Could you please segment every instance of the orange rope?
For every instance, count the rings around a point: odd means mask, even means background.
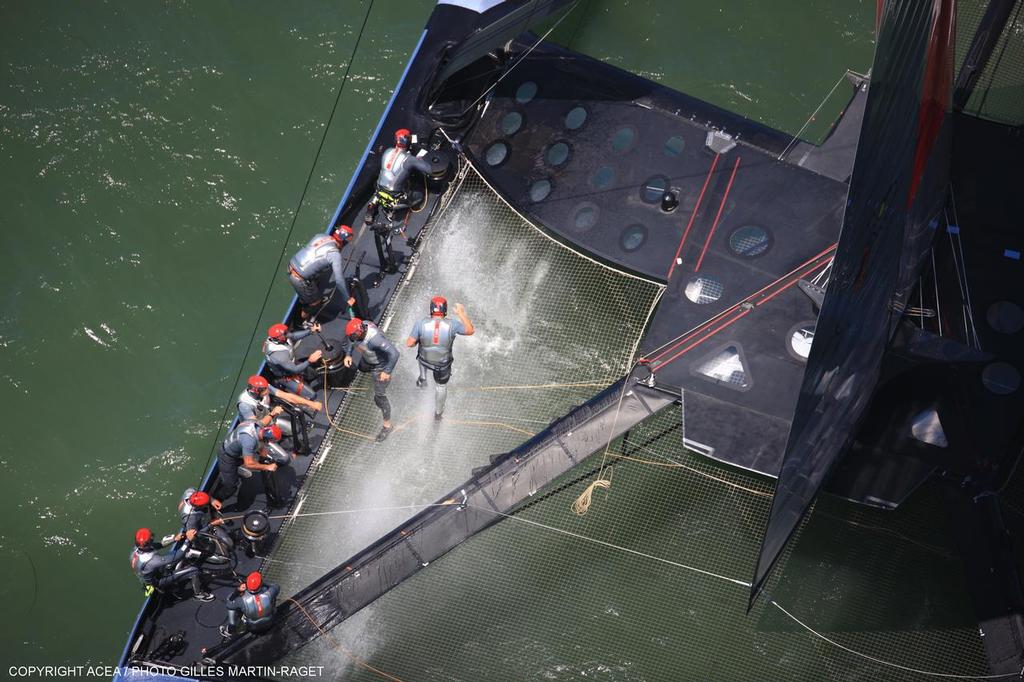
[[[403,682],[400,678],[389,674],[373,666],[361,659],[344,647],[317,623],[300,603],[289,597],[286,601],[290,601],[297,606],[310,623],[338,649],[358,665],[379,675],[394,682]]]

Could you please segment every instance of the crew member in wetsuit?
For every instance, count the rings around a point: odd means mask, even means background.
[[[268,370],[272,376],[271,383],[277,388],[308,400],[314,399],[320,382],[317,377],[307,380],[304,374],[310,366],[320,361],[323,352],[317,349],[305,360],[297,361],[294,354],[295,344],[312,333],[320,331],[320,326],[314,324],[310,330],[303,329],[290,332],[287,325],[278,323],[268,328],[268,337],[264,343],[263,350]]]
[[[227,599],[228,623],[219,627],[221,635],[226,638],[232,637],[240,631],[239,625],[243,626],[242,630],[258,634],[269,628],[272,622],[280,589],[277,584],[263,583],[261,574],[254,571],[247,575],[245,583],[238,585],[238,594]]]
[[[325,294],[333,287],[335,295],[340,295],[348,307],[355,305],[355,299],[350,296],[343,272],[344,263],[341,254],[343,248],[351,239],[354,233],[349,226],[342,225],[330,234],[321,234],[314,237],[290,259],[288,268],[289,279],[301,303],[306,309],[320,310],[326,305]]]
[[[419,366],[419,375],[415,385],[421,388],[426,385],[428,372],[432,372],[435,384],[435,420],[440,420],[444,410],[447,393],[447,384],[451,376],[451,367],[453,359],[452,348],[457,335],[472,335],[475,329],[462,304],[455,304],[455,312],[458,320],[447,319],[447,300],[440,296],[434,296],[430,303],[430,316],[420,320],[416,323],[406,341],[407,347],[418,346],[417,355]]]
[[[410,130],[404,128],[395,132],[395,145],[385,151],[381,158],[381,167],[378,177],[376,191],[368,205],[364,219],[365,224],[374,226],[375,241],[382,272],[392,273],[397,271],[397,265],[391,245],[391,230],[394,226],[389,224],[379,225],[375,222],[380,209],[390,212],[394,210],[405,210],[405,216],[400,229],[404,231],[411,207],[417,209],[424,201],[424,193],[417,189],[411,189],[410,176],[414,170],[427,175],[434,169],[428,161],[413,154],[409,149],[412,136]]]
[[[347,323],[345,333],[352,345],[344,360],[345,367],[351,367],[353,363],[352,354],[355,350],[359,350],[361,355],[357,370],[364,372],[372,373],[374,378],[374,401],[383,414],[383,425],[377,436],[378,443],[385,440],[392,430],[391,413],[391,406],[386,394],[393,370],[399,359],[399,352],[374,323],[354,318]]]
[[[213,526],[221,526],[223,522],[218,513],[222,505],[221,501],[210,497],[208,493],[189,487],[183,494],[178,504],[178,508],[181,524],[185,529],[185,537],[189,542],[193,540],[198,530],[208,525]]]
[[[225,499],[235,494],[239,484],[238,467],[251,471],[259,471],[263,473],[265,489],[268,501],[274,507],[284,506],[284,501],[279,499],[273,474],[280,465],[290,462],[290,456],[279,448],[272,450],[267,446],[277,444],[282,439],[282,432],[276,425],[261,426],[251,421],[240,421],[223,442],[218,457],[218,484],[216,491],[220,499]]]
[[[131,566],[136,575],[146,588],[147,597],[153,590],[166,591],[186,581],[191,582],[195,599],[208,602],[214,598],[212,594],[204,591],[201,584],[199,568],[195,566],[179,566],[185,557],[186,551],[185,546],[180,546],[170,552],[162,554],[157,551],[183,539],[185,534],[167,535],[157,542],[148,528],[139,528],[135,535],[135,547],[130,556]]]
[[[308,400],[300,396],[283,391],[269,385],[267,379],[259,375],[249,376],[246,389],[239,395],[237,405],[240,419],[247,421],[255,421],[261,426],[267,426],[273,423],[280,427],[284,435],[288,436],[292,434],[291,421],[288,417],[280,416],[285,409],[280,406],[271,406],[271,396],[277,399],[290,404],[309,408],[315,412],[320,410],[322,406],[319,402]]]

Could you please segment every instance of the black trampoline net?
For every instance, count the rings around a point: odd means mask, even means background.
[[[809,679],[852,680],[927,679],[925,674],[982,675],[988,670],[956,555],[949,543],[937,492],[926,487],[898,512],[883,512],[823,499],[784,559],[764,598],[749,616],[745,612],[749,576],[770,502],[771,482],[723,467],[683,449],[679,412],[669,409],[645,421],[611,446],[611,488],[595,492],[590,512],[580,517],[570,510],[573,501],[595,480],[602,461],[600,453],[543,489],[509,517],[466,542],[331,631],[292,655],[286,662],[324,664],[346,679],[465,680],[579,679],[636,680],[675,679]]]
[[[1024,125],[1024,0],[1018,0],[1010,14],[1009,18],[965,108],[965,112],[982,118],[1014,126]],[[958,20],[980,14],[980,8],[975,7],[976,3],[967,2],[965,9],[958,11]],[[972,24],[958,26],[958,56],[960,52],[961,35],[968,39],[967,31]]]

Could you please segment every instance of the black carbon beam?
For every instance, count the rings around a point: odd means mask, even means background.
[[[472,536],[495,524],[538,490],[595,453],[602,451],[609,442],[661,409],[677,401],[677,396],[640,382],[651,375],[642,368],[608,388],[557,421],[519,447],[494,459],[493,463],[419,514],[293,596],[291,600],[280,605],[278,617],[271,630],[258,636],[247,634],[208,651],[208,658],[219,663],[246,665],[267,665],[296,650],[347,619]]]

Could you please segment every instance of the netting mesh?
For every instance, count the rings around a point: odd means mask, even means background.
[[[1024,125],[1024,1],[1019,0],[1011,14],[995,48],[986,65],[965,108],[966,112],[991,120],[1012,125]]]
[[[458,338],[444,419],[435,424],[433,379],[423,388],[416,388],[417,364],[410,349],[404,352],[388,391],[396,429],[384,444],[373,442],[382,418],[372,399],[370,378],[362,375],[354,384],[317,456],[297,517],[289,522],[265,568],[288,594],[308,584],[414,514],[418,505],[430,504],[470,476],[473,468],[486,464],[490,456],[511,449],[625,374],[662,286],[610,269],[550,239],[506,205],[467,164],[445,199],[445,208],[433,219],[414,264],[380,326],[394,343],[403,344],[416,320],[427,315],[429,298],[437,293],[464,304],[477,329],[475,336]],[[355,516],[334,511],[372,509]]]
[[[805,629],[766,599],[746,616],[747,585],[770,500],[770,482],[723,468],[682,449],[679,414],[668,409],[640,424],[612,449],[638,461],[615,458],[612,489],[596,493],[592,510],[582,518],[569,512],[572,501],[593,480],[601,460],[596,456],[538,493],[513,516],[473,538],[293,656],[294,662],[328,664],[354,679],[380,679],[367,665],[398,679],[434,680],[523,679],[822,679],[855,680],[924,679],[921,673],[876,663],[846,651]],[[986,674],[987,667],[955,555],[949,546],[937,498],[926,488],[909,506],[892,514],[825,500],[819,504],[768,590],[769,597],[810,627],[845,647],[913,669],[950,674]]]

